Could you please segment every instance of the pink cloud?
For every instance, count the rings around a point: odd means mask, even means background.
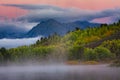
[[[113,22],[111,18],[112,17],[106,17],[102,18],[97,18],[91,21],[91,22],[100,23],[105,23],[109,24]]]
[[[1,4],[47,4],[57,6],[68,8],[69,8],[73,7],[82,9],[87,10],[93,10],[97,11],[95,10],[99,11],[107,9],[115,8],[120,7],[120,0],[1,0],[0,3]],[[8,18],[14,18],[20,16],[21,16],[27,13],[27,11],[21,9],[10,7],[6,7],[0,6],[0,16],[6,16]],[[109,19],[107,20],[106,18],[104,19],[99,19],[95,21],[104,21],[102,22],[108,21]]]
[[[120,0],[2,0],[0,3],[5,4],[47,4],[54,5],[62,7],[75,7],[83,9],[94,10],[100,10],[113,8],[118,7],[120,7]]]
[[[15,18],[19,16],[21,16],[27,13],[27,11],[25,10],[20,9],[13,7],[6,7],[0,6],[0,16],[3,16],[3,20],[4,18],[4,17],[8,19]]]

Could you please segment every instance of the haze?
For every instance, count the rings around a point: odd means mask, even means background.
[[[112,68],[107,65],[83,65],[79,66],[79,65],[74,66],[66,65],[59,65],[55,64],[53,65],[45,65],[29,66],[14,66],[4,67],[0,67],[0,80],[81,80],[79,79],[86,80],[120,80],[120,75],[119,77],[120,72],[120,68]]]

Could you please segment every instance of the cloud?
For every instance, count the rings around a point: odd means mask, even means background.
[[[39,39],[40,39],[41,36],[34,38],[30,38],[16,39],[7,39],[3,38],[5,39],[0,39],[0,47],[11,48],[19,47],[20,46],[33,44]]]
[[[34,28],[32,27],[36,25],[39,23],[30,23],[27,21],[18,21],[13,19],[9,20],[5,19],[7,20],[0,20],[0,31],[4,30],[10,32],[10,31],[21,32],[25,32],[31,29],[32,28]]]
[[[3,4],[3,6],[8,6],[15,7],[27,10],[29,11],[26,15],[18,17],[17,20],[20,21],[36,22],[41,22],[39,21],[51,18],[56,19],[56,20],[65,22],[66,20],[66,22],[79,20],[84,21],[91,21],[98,18],[111,17],[111,21],[113,21],[113,22],[118,20],[119,18],[120,20],[120,8],[106,10],[100,11],[98,11],[84,10],[73,8],[63,8],[50,5],[32,5],[28,4],[30,5],[18,4]]]
[[[45,9],[43,10],[35,10],[29,11],[31,12],[26,15],[18,18],[18,20],[23,21],[21,20],[26,20],[30,22],[40,22],[42,20],[51,18],[61,21],[67,21],[77,19],[83,20],[88,20],[88,18],[86,19],[85,15],[86,16],[91,15],[86,12],[84,13],[83,11],[79,12],[78,12],[74,10],[59,11],[49,9]],[[88,14],[85,14],[86,13]]]
[[[15,23],[9,22],[0,22],[0,33],[12,33],[10,32],[14,33],[18,33],[25,32],[25,29],[22,28],[18,25],[13,24]]]
[[[3,4],[3,6],[8,6],[15,7],[27,10],[30,12],[28,14],[18,18],[18,20],[23,21],[21,20],[26,20],[30,22],[40,22],[40,21],[45,19],[52,18],[62,21],[67,21],[76,19],[80,19],[81,17],[81,21],[83,18],[83,20],[87,20],[86,19],[85,15],[86,16],[93,14],[93,11],[81,10],[73,8],[63,8],[50,5],[24,5],[20,4],[22,5],[18,4],[20,5],[16,4]]]
[[[9,6],[13,7],[17,7],[22,9],[31,10],[44,9],[49,9],[60,10],[58,11],[63,10],[61,11],[65,10],[65,9],[54,6],[50,5],[38,5],[26,4],[28,5],[20,4],[0,4],[3,6],[8,6],[9,8]]]
[[[0,33],[3,32],[9,32],[7,33],[11,32],[9,33],[13,32],[17,33],[21,33],[25,32],[29,30],[34,26],[38,23],[35,23],[23,22],[19,21],[7,20],[3,21],[0,21]]]

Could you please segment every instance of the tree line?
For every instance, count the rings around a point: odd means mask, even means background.
[[[69,32],[66,35],[62,36],[61,36],[56,33],[47,37],[43,37],[37,41],[36,42],[36,43],[29,46],[23,46],[15,48],[8,49],[2,48],[0,48],[0,61],[1,63],[14,62],[21,62],[29,60],[38,60],[36,61],[48,60],[51,58],[55,60],[61,59],[70,60],[90,61],[92,60],[97,61],[108,61],[115,60],[116,62],[120,62],[120,39],[114,39],[114,38],[109,40],[105,40],[99,45],[93,48],[94,47],[86,47],[86,45],[87,45],[94,42],[99,41],[106,38],[107,37],[112,36],[112,35],[120,32],[120,21],[117,23],[116,23],[108,25],[101,25],[100,27],[96,27],[92,28],[89,27],[83,30],[76,28],[76,30]]]

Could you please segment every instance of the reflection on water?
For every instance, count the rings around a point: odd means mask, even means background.
[[[120,68],[110,67],[109,67],[106,65],[80,65],[82,66],[78,65],[71,66],[69,65],[43,65],[45,66],[41,65],[43,66],[18,66],[4,67],[0,67],[0,80],[120,80]]]

